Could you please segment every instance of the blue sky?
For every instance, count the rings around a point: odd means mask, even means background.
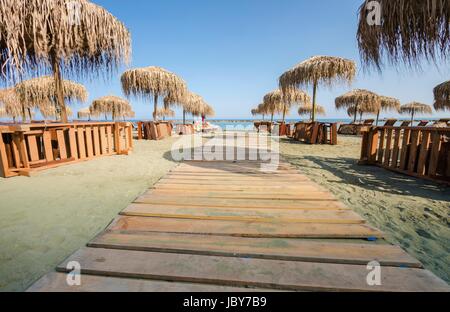
[[[303,0],[137,0],[130,1],[111,0],[93,0],[104,7],[125,23],[132,33],[133,45],[133,59],[129,67],[160,66],[178,74],[188,83],[189,89],[201,95],[215,108],[218,118],[251,118],[250,110],[262,101],[263,95],[277,87],[277,79],[282,73],[301,61],[315,55],[328,55],[344,57],[357,61],[359,69],[358,77],[352,86],[338,86],[331,89],[319,88],[318,103],[326,107],[328,119],[346,117],[345,111],[334,110],[334,98],[353,88],[366,88],[384,95],[397,97],[404,103],[415,100],[431,104],[433,99],[432,90],[434,86],[449,79],[450,73],[448,66],[440,68],[426,64],[421,72],[395,68],[385,69],[382,74],[362,70],[356,40],[357,12],[362,0],[323,0],[319,1]],[[86,83],[90,93],[90,100],[108,94],[122,95],[119,79],[122,70],[108,82],[99,81]],[[138,118],[151,118],[152,105],[141,100],[131,99]],[[289,117],[298,118],[294,109]]]

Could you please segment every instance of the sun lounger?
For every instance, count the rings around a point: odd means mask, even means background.
[[[384,126],[393,126],[397,123],[397,119],[388,119],[385,124]]]
[[[411,121],[403,121],[401,125],[399,126],[402,127],[409,127],[411,123]]]
[[[428,125],[429,121],[422,121],[416,126],[421,127],[426,127]]]

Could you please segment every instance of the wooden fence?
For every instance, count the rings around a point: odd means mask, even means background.
[[[436,180],[448,183],[450,182],[450,128],[422,127],[369,127],[363,130],[363,138],[360,164],[376,165],[397,172],[421,178]]]
[[[21,175],[29,176],[34,171],[42,170],[67,164],[115,154],[129,154],[133,148],[132,137],[132,124],[125,122],[80,122],[63,124],[56,123],[48,124],[41,123],[16,125],[8,124],[0,125],[0,177],[11,177]]]
[[[320,122],[308,123],[300,122],[295,125],[294,130],[293,138],[298,141],[304,142],[308,144],[325,144],[336,145],[338,144],[337,127],[337,123],[318,123]]]

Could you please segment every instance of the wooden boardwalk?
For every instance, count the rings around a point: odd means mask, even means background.
[[[329,193],[288,164],[282,162],[275,173],[261,173],[259,162],[184,162],[177,167],[122,212],[105,231],[58,266],[56,271],[45,276],[31,287],[29,291],[247,291],[287,290],[292,291],[450,291],[447,284],[423,268],[421,264],[398,247],[386,244],[380,231],[366,224],[365,220],[337,200]],[[375,259],[382,265],[382,286],[367,285],[367,264]],[[68,286],[66,282],[67,264],[72,261],[80,262],[82,271],[81,286]]]

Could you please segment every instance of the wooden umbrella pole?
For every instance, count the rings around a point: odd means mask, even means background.
[[[187,110],[183,109],[183,126],[186,125],[186,111]]]
[[[354,116],[354,123],[356,123],[357,119],[358,104],[355,105]]]
[[[316,103],[317,87],[317,81],[314,82],[313,91],[313,99],[312,116],[312,122],[315,122],[316,116]]]
[[[153,117],[154,121],[157,121],[157,112],[158,100],[158,96],[156,93],[154,96],[154,110]]]
[[[53,60],[52,63],[53,70],[55,83],[55,95],[56,99],[57,107],[59,107],[61,114],[61,120],[64,124],[68,122],[67,113],[64,101],[63,87],[63,83],[62,78],[60,67],[60,63],[57,57],[52,57]]]
[[[411,126],[415,125],[414,124],[415,109],[413,107],[412,113]]]
[[[376,126],[378,126],[379,122],[380,112],[380,110],[378,110],[376,122]]]

